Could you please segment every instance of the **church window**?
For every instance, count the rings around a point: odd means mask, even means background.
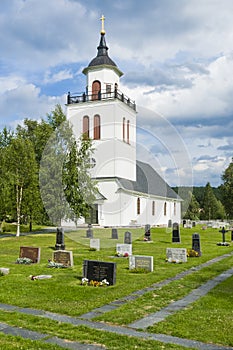
[[[125,118],[123,118],[123,140],[125,143]]]
[[[137,198],[137,215],[140,215],[140,198]]]
[[[128,145],[130,143],[129,139],[130,141],[130,122],[128,119],[127,124],[127,141]]]
[[[167,214],[167,203],[165,201],[164,206],[164,216],[168,215]]]
[[[155,214],[155,201],[152,201],[152,216],[156,215]]]
[[[174,202],[174,215],[176,215],[176,202]]]
[[[83,134],[85,138],[89,138],[89,118],[88,116],[84,116],[83,119]]]
[[[95,115],[94,118],[94,140],[99,140],[100,138],[100,117],[99,115]]]
[[[95,80],[92,84],[92,100],[100,100],[101,98],[101,83],[99,81]]]
[[[106,84],[106,92],[107,94],[111,93],[111,84]]]

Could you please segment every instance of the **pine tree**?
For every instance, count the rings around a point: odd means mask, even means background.
[[[224,205],[227,216],[229,219],[233,219],[233,157],[232,160],[228,167],[225,170],[222,175],[222,179],[224,182],[222,186],[221,185],[221,190],[223,194],[223,205]]]

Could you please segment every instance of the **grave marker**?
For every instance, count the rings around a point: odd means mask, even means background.
[[[100,249],[100,239],[95,238],[97,239],[91,238],[90,241],[90,248],[95,248],[98,252]]]
[[[112,228],[112,239],[118,239],[118,232],[116,228]]]
[[[153,256],[145,256],[133,255],[129,257],[129,270],[140,268],[144,269],[150,272],[153,272]]]
[[[177,223],[173,223],[172,236],[172,242],[175,243],[180,243],[180,233],[179,224]]]
[[[93,238],[93,234],[92,225],[90,224],[88,224],[88,228],[86,232],[86,238]]]
[[[55,249],[58,250],[65,250],[64,237],[64,229],[62,228],[57,228],[56,239]]]
[[[132,244],[132,233],[128,231],[126,233],[125,231],[124,238],[124,244]]]
[[[34,247],[20,247],[20,252],[19,257],[22,258],[27,258],[31,259],[33,263],[39,263],[40,261],[40,248]]]
[[[147,224],[145,226],[145,239],[149,241],[151,240],[151,235],[150,226],[151,225]]]
[[[84,260],[83,263],[83,277],[88,279],[88,281],[92,281],[91,280],[100,282],[104,280],[105,278],[110,285],[114,285],[116,282],[116,263],[90,260]]]
[[[198,251],[198,255],[201,256],[200,240],[200,235],[198,233],[194,233],[192,236],[192,249],[196,251],[197,253]]]
[[[72,267],[73,265],[73,255],[72,251],[59,250],[54,252],[53,253],[53,260],[54,262],[62,264],[67,267]]]
[[[168,221],[168,228],[172,228],[172,220],[170,218]]]
[[[187,250],[184,248],[167,248],[166,251],[166,255],[167,259],[171,259],[173,261],[177,260],[181,262],[187,262]]]
[[[123,256],[126,254],[130,255],[128,256],[132,255],[132,244],[117,244],[116,247],[116,252]]]

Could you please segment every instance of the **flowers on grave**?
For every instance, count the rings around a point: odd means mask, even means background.
[[[48,267],[51,268],[63,268],[68,267],[62,264],[63,263],[59,263],[49,260],[48,260]]]
[[[183,262],[178,259],[172,258],[170,257],[166,259],[166,262],[179,264]]]
[[[28,265],[32,263],[33,262],[30,258],[22,257],[21,258],[17,258],[16,263],[19,264],[24,264]]]
[[[229,246],[231,245],[227,242],[218,242],[217,245],[220,246]]]
[[[87,278],[83,277],[85,278],[82,278],[81,285],[86,286],[100,287],[104,287],[109,285],[109,282],[105,279],[104,279],[101,281],[90,280],[90,282]]]
[[[187,249],[187,257],[199,257],[199,253],[193,249]]]
[[[129,255],[129,253],[127,252],[121,253],[123,252],[116,252],[115,256],[120,257],[128,257]]]

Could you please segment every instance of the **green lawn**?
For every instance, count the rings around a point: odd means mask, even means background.
[[[66,249],[73,251],[74,267],[65,269],[51,269],[47,267],[47,260],[51,259],[56,241],[55,233],[34,234],[25,236],[1,238],[0,243],[0,267],[10,267],[10,275],[0,277],[1,288],[0,297],[0,302],[19,306],[35,308],[72,316],[79,316],[87,312],[130,294],[135,291],[141,289],[205,262],[217,256],[233,251],[233,246],[225,247],[220,247],[215,244],[221,240],[221,233],[216,229],[202,230],[199,226],[191,229],[181,229],[181,244],[171,243],[171,232],[163,228],[156,228],[152,230],[152,243],[143,242],[144,229],[130,229],[133,235],[133,255],[149,255],[154,257],[154,272],[145,274],[141,273],[137,274],[129,272],[127,258],[115,258],[116,243],[123,243],[123,236],[126,229],[118,230],[119,240],[111,240],[111,229],[94,229],[94,238],[101,238],[101,251],[89,251],[89,241],[86,237],[86,230],[81,230],[64,234]],[[230,278],[215,288],[209,293],[191,306],[149,329],[153,333],[164,333],[187,338],[233,346],[233,332],[231,319],[233,278]],[[168,285],[145,294],[139,298],[122,306],[116,310],[104,314],[95,320],[122,325],[126,325],[169,304],[172,300],[178,300],[195,288],[229,268],[233,265],[233,257],[228,257],[221,261],[185,277],[178,281],[173,281]],[[175,345],[161,344],[157,342],[141,340],[88,329],[87,327],[76,327],[66,324],[59,328],[57,322],[33,316],[0,311],[0,321],[57,336],[65,339],[92,343],[105,344],[108,349],[121,349],[125,347],[129,349],[184,349]],[[82,271],[82,264],[84,259],[108,261],[117,263],[117,272],[116,285],[104,288],[85,287],[81,285]],[[178,264],[170,264],[165,261],[167,247],[174,247],[191,248],[192,236],[197,231],[201,237],[201,244],[202,256],[198,258],[188,258],[188,263]],[[41,260],[39,264],[27,265],[14,264],[19,254],[20,246],[32,246],[41,248]],[[10,336],[4,336],[0,334],[0,349],[27,349],[49,349],[60,348],[44,344],[28,346],[27,341],[14,337],[13,342]],[[31,281],[29,275],[52,274],[52,278],[48,280]],[[230,242],[230,233],[226,233],[226,239]]]

